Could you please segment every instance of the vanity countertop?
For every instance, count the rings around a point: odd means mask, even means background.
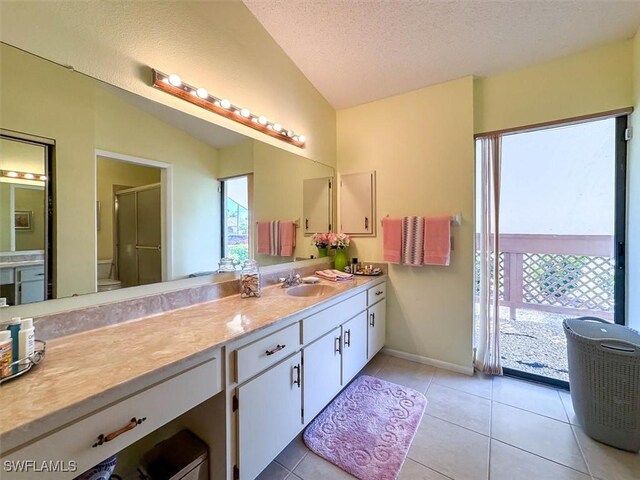
[[[26,261],[4,262],[6,261],[0,262],[0,268],[12,268],[32,266],[38,266],[44,264],[44,260],[24,260]]]
[[[330,293],[319,297],[291,297],[279,286],[266,287],[259,298],[242,299],[236,295],[144,318],[55,339],[47,342],[46,360],[27,375],[1,386],[2,407],[0,411],[0,443],[3,453],[65,425],[138,391],[168,378],[211,358],[215,349],[225,344],[304,311],[349,291],[366,289],[368,285],[385,277],[356,277],[353,282],[336,283],[321,281],[334,287]]]

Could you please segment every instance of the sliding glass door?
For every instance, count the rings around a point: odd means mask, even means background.
[[[566,342],[562,326],[563,319],[582,316],[595,316],[611,322],[624,323],[624,267],[626,152],[624,137],[627,117],[617,117],[504,135],[502,139],[499,240],[499,278],[495,283],[500,301],[500,348],[502,365],[506,373],[566,386],[568,381]]]

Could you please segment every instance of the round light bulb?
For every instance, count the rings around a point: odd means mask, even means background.
[[[226,99],[222,99],[221,101],[220,99],[220,104],[222,107],[223,108],[228,109],[231,107],[231,103],[230,101]]]
[[[182,82],[180,76],[176,74],[171,74],[168,79],[170,84],[176,87],[177,87],[181,86]]]
[[[205,88],[201,87],[196,90],[196,95],[202,99],[207,99],[209,95],[207,90]]]
[[[291,138],[294,136],[294,132],[292,130],[288,130],[286,133],[287,136]]]
[[[24,176],[25,179],[33,179],[36,177],[33,174],[29,173],[25,173]]]
[[[302,143],[305,143],[306,141],[306,137],[303,135],[299,135],[298,137],[298,141]]]
[[[47,176],[45,175],[40,175],[39,178],[40,180],[45,181],[47,180]]]
[[[261,116],[259,117],[258,118],[258,123],[260,123],[262,125],[267,125],[268,121],[268,120],[265,116]]]
[[[281,132],[282,131],[282,127],[281,124],[277,123],[276,122],[273,126],[273,130],[277,132]]]
[[[240,115],[244,117],[245,118],[249,118],[251,115],[250,110],[246,108],[242,108],[240,111]]]
[[[18,177],[18,173],[13,171],[10,171],[5,174],[9,177],[13,177],[14,178]]]

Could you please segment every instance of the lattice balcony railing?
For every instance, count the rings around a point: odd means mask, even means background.
[[[532,304],[551,305],[589,310],[612,312],[614,307],[614,277],[615,263],[612,257],[563,255],[524,253],[523,258],[523,302]]]
[[[609,319],[613,319],[615,262],[611,251],[613,247],[613,237],[607,236],[506,235],[501,235],[501,251],[499,257],[499,278],[498,282],[501,305],[510,307],[511,317],[515,319],[515,309],[523,308],[575,315],[594,315]],[[479,252],[476,252],[476,297],[479,293]]]

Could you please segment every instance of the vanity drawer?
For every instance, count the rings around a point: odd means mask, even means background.
[[[368,289],[367,294],[367,304],[370,306],[381,300],[386,297],[386,281]]]
[[[18,277],[21,282],[36,280],[44,280],[44,266],[36,266],[34,267],[25,267],[17,269]]]
[[[8,455],[2,458],[2,480],[27,480],[39,475],[32,470],[24,472],[9,471],[6,465],[16,465],[6,462],[33,461],[38,468],[44,462],[53,463],[59,461],[61,467],[65,466],[68,472],[46,473],[42,478],[53,479],[73,478],[140,439],[165,424],[221,391],[220,363],[218,359],[213,359],[139,393],[118,402]],[[107,435],[120,430],[131,422],[133,418],[146,419],[135,427],[123,432],[108,442],[93,447],[101,434]],[[78,470],[69,474],[70,462],[75,462]]]
[[[297,350],[300,345],[300,326],[297,322],[283,329],[236,350],[236,382],[241,383],[267,368],[277,363]]]
[[[302,320],[303,343],[307,344],[325,334],[366,309],[367,293],[362,292],[350,298],[306,318]]]

